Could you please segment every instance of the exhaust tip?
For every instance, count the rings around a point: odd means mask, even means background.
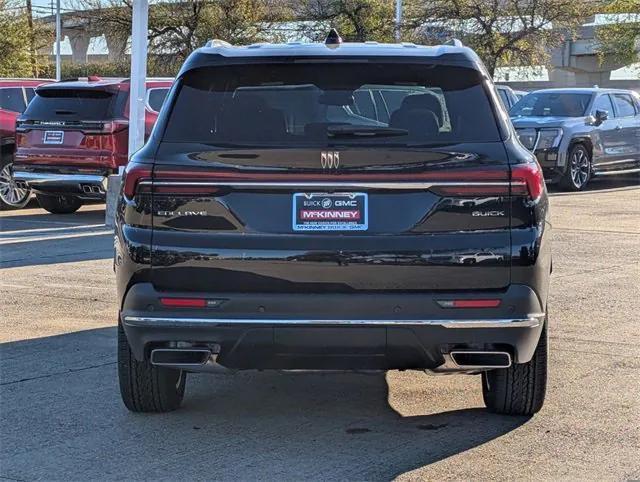
[[[508,352],[494,351],[452,351],[450,354],[452,360],[459,368],[468,369],[482,369],[505,368],[510,367],[512,363],[511,356]]]
[[[152,350],[150,358],[151,364],[161,366],[198,366],[205,365],[212,355],[210,350],[205,348],[201,349],[193,348],[195,349],[156,349]]]

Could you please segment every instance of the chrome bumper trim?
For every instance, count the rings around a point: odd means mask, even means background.
[[[199,326],[206,325],[212,327],[226,325],[283,325],[288,326],[295,325],[362,326],[437,326],[456,329],[461,328],[491,329],[498,328],[534,328],[539,326],[544,315],[543,313],[530,314],[528,318],[510,319],[445,320],[336,320],[302,319],[221,319],[205,318],[125,316],[123,321],[129,326],[176,326],[193,324]]]
[[[85,184],[105,186],[107,177],[97,175],[71,174],[41,173],[36,172],[14,171],[13,175],[15,180],[25,182],[29,185],[56,184]]]

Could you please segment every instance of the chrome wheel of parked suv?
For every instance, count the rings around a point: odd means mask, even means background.
[[[567,170],[563,179],[563,187],[570,190],[579,191],[585,188],[591,176],[591,157],[586,147],[581,144],[577,144],[571,147],[569,154]]]
[[[31,192],[29,189],[23,188],[17,185],[13,177],[13,166],[11,162],[3,161],[0,165],[0,207],[2,210],[15,209],[19,209],[24,207],[28,203]]]

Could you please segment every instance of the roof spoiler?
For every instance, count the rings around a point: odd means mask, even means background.
[[[208,41],[207,41],[205,45],[205,47],[211,47],[215,48],[216,47],[232,47],[233,45],[228,42],[225,41],[220,39],[212,39]]]

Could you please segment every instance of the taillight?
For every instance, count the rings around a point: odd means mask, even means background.
[[[544,191],[545,187],[543,172],[537,162],[530,162],[521,164],[513,165],[511,169],[511,184],[512,194],[518,196],[528,196],[534,201],[539,199]]]
[[[440,195],[458,197],[495,196],[509,196],[509,184],[508,171],[503,167],[493,170],[489,169],[477,170],[462,170],[440,173],[440,179],[434,179],[434,185],[429,189]]]
[[[118,119],[120,120],[115,120],[103,123],[103,128],[104,132],[109,133],[114,133],[119,132],[128,128],[129,122],[123,119]]]
[[[18,147],[22,147],[27,145],[27,135],[24,133],[17,132],[16,135],[16,146]]]
[[[143,164],[129,163],[125,169],[123,192],[126,198],[133,199],[138,189],[140,182],[144,180],[150,180],[152,173],[152,166]]]

